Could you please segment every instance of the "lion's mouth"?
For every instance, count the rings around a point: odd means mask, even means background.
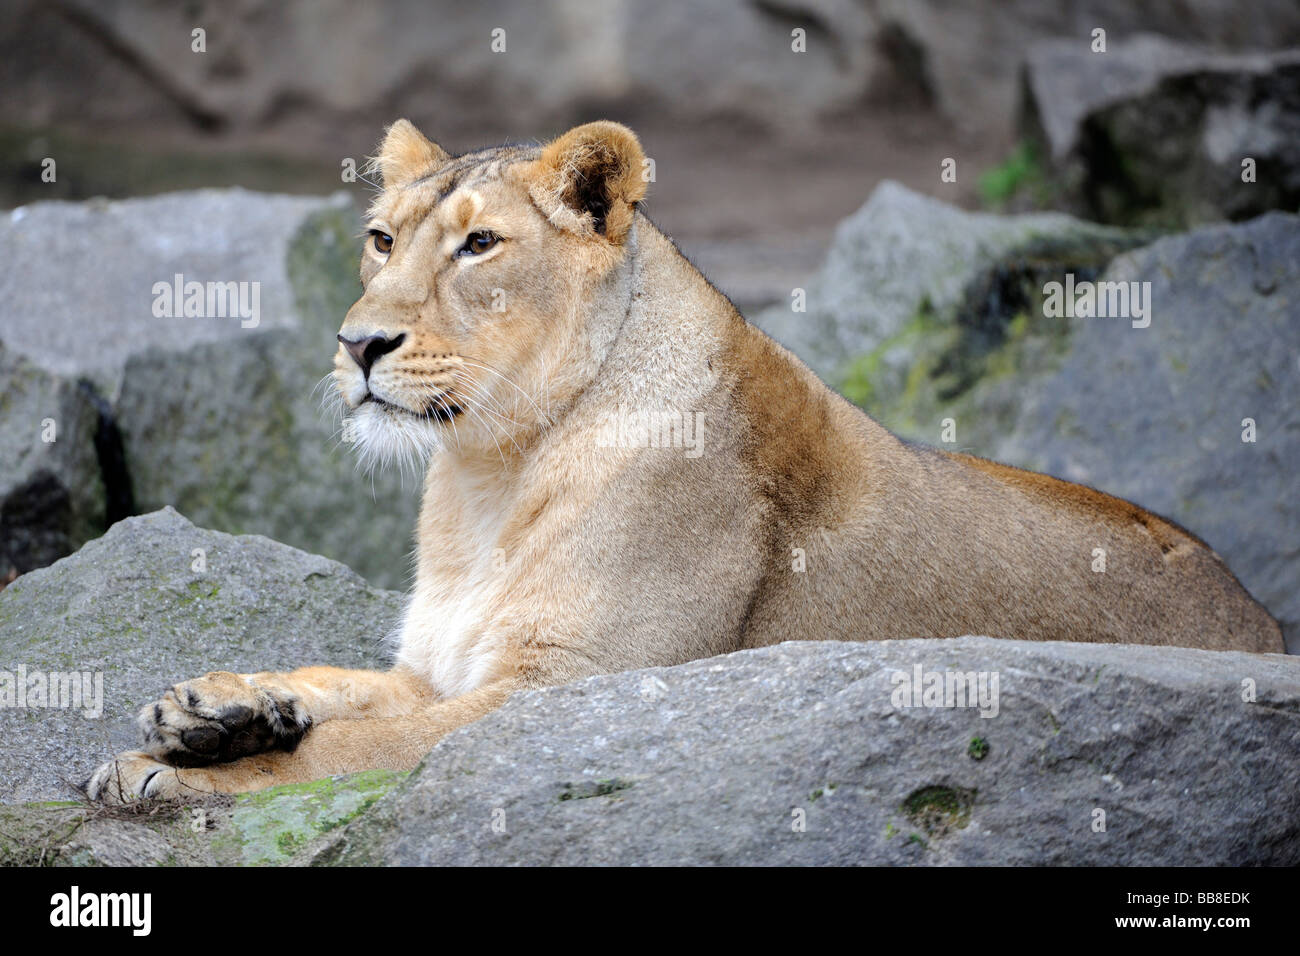
[[[446,396],[442,396],[427,407],[422,411],[418,412],[381,398],[369,391],[362,400],[361,404],[371,403],[388,410],[416,418],[437,421],[449,421],[462,413],[462,409],[457,405],[447,400]]]

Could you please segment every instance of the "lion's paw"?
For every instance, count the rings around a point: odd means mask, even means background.
[[[131,751],[119,755],[100,766],[82,786],[89,799],[110,804],[122,804],[145,798],[179,798],[184,796],[207,795],[211,790],[193,782],[184,784],[180,779],[177,769],[159,761],[151,755],[138,751]]]
[[[193,767],[232,760],[273,749],[293,750],[312,723],[299,698],[282,690],[260,686],[236,674],[213,671],[206,676],[176,684],[158,701],[141,709],[137,719],[148,755],[173,766]]]

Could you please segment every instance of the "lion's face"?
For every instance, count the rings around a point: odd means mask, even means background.
[[[621,258],[634,207],[644,191],[639,145],[628,130],[607,122],[580,127],[546,147],[502,147],[451,158],[403,120],[391,128],[376,160],[385,188],[371,208],[361,265],[363,297],[350,309],[340,333],[333,380],[351,420],[347,428],[363,456],[376,463],[418,457],[437,450],[508,455],[545,425],[554,403],[580,385],[588,369],[593,290]]]

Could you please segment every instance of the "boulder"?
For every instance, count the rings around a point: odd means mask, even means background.
[[[231,190],[208,190],[117,202],[43,202],[16,209],[0,222],[0,253],[11,266],[0,279],[6,315],[0,338],[0,446],[14,449],[0,464],[0,523],[19,529],[6,539],[10,563],[22,572],[66,553],[125,514],[173,505],[203,524],[234,533],[258,531],[344,561],[380,584],[399,585],[405,572],[419,489],[395,475],[362,475],[319,404],[318,382],[331,370],[337,328],[360,290],[356,275],[356,212],[344,194],[321,200]],[[54,419],[60,439],[51,446],[42,439],[44,420]],[[29,505],[31,498],[67,504]]]
[[[111,419],[100,418],[104,403],[88,383],[61,378],[0,344],[0,582],[58,559],[103,530],[111,507],[95,439],[102,431],[110,435]]]
[[[0,593],[0,695],[15,692],[20,679],[49,688],[52,674],[61,676],[59,708],[48,691],[39,701],[29,688],[0,708],[0,802],[66,799],[102,760],[139,744],[134,714],[175,682],[216,670],[251,672],[320,664],[384,668],[389,657],[382,641],[398,621],[402,597],[372,587],[343,565],[257,536],[235,536],[198,528],[171,508],[126,519],[71,556],[20,577]]]
[[[597,677],[556,688],[516,694],[498,711],[444,739],[412,775],[313,857],[319,865],[1295,865],[1300,854],[1300,659],[1160,647],[1022,642],[968,637],[873,643],[797,642],[666,668]],[[971,671],[985,678],[989,706],[926,706],[920,687]],[[919,689],[910,702],[900,694],[905,686]]]
[[[133,713],[172,682],[213,669],[287,669],[310,663],[382,668],[388,657],[378,640],[398,620],[400,596],[375,589],[338,564],[261,538],[202,530],[170,509],[125,520],[72,556],[22,576],[0,595],[0,694],[22,673],[28,705],[0,707],[0,864],[147,865],[690,863],[797,864],[1279,865],[1300,863],[1300,659],[1160,647],[1019,642],[978,637],[859,644],[801,641],[663,668],[609,675],[515,695],[499,710],[443,739],[412,774],[372,771],[244,794],[102,807],[79,801],[70,786],[109,754],[136,745]],[[99,675],[81,702],[58,708],[36,706],[30,679],[73,674]]]
[[[1085,44],[1053,39],[1034,45],[1026,59],[1023,85],[1022,130],[1047,161],[1063,203],[1088,218],[1114,223],[1155,222],[1167,225],[1187,225],[1226,219],[1243,220],[1273,209],[1295,211],[1300,205],[1300,159],[1294,145],[1300,137],[1300,49],[1233,54],[1189,45],[1155,35],[1140,35],[1111,42],[1105,53],[1093,53]],[[1247,179],[1242,165],[1248,161],[1254,164]]]
[[[839,224],[821,271],[807,284],[803,312],[794,298],[752,316],[755,324],[793,351],[827,382],[861,402],[864,390],[889,395],[903,390],[912,366],[909,345],[933,326],[951,325],[957,313],[1007,309],[1006,298],[1019,293],[1000,277],[1009,271],[1051,274],[1068,270],[1094,277],[1117,252],[1137,245],[1150,235],[1086,223],[1057,212],[1012,216],[968,212],[910,190],[895,182],[883,181],[857,211]],[[863,361],[868,360],[870,374],[864,374]]]

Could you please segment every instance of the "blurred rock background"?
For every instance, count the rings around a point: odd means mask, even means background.
[[[10,205],[39,199],[130,196],[198,186],[236,185],[262,190],[324,194],[340,187],[340,162],[367,154],[390,119],[405,115],[453,152],[502,141],[544,138],[599,115],[629,123],[641,134],[657,172],[647,209],[743,306],[782,296],[817,264],[836,222],[854,211],[881,178],[970,207],[980,202],[980,173],[999,164],[1036,124],[1047,127],[1053,158],[1074,149],[1089,111],[1150,89],[1171,71],[1210,69],[1216,53],[1277,50],[1300,44],[1300,7],[1291,0],[1187,0],[1172,4],[1133,4],[1123,0],[710,0],[488,0],[478,3],[321,0],[3,0],[7,28],[0,42],[0,83],[4,88],[2,198]],[[57,183],[40,183],[39,161],[54,154],[70,159]],[[1146,47],[1123,52],[1145,33],[1166,38],[1159,57]],[[940,183],[936,169],[947,156],[958,160],[957,182]],[[1107,30],[1107,54],[1091,53],[1091,32]],[[191,32],[205,30],[206,53],[193,53]],[[795,29],[804,30],[805,53],[791,51]],[[1183,145],[1148,143],[1181,159]],[[504,52],[493,52],[493,30],[503,30]]]
[[[633,125],[657,168],[646,211],[749,316],[807,360],[827,381],[899,433],[938,445],[944,418],[958,421],[957,448],[1060,474],[1137,500],[1202,534],[1300,641],[1300,517],[1289,489],[1300,452],[1300,290],[1296,263],[1300,170],[1300,7],[1291,0],[1198,0],[1141,6],[1120,0],[716,0],[479,2],[4,0],[0,64],[0,254],[0,580],[49,564],[127,516],[171,505],[204,528],[267,535],[342,561],[384,588],[404,585],[418,486],[397,476],[360,476],[310,392],[330,367],[334,331],[356,293],[354,233],[370,188],[341,174],[348,159],[361,164],[388,121],[406,115],[450,150],[550,136],[602,116]],[[1148,330],[1109,320],[1046,321],[1040,289],[1063,274],[1153,282],[1157,296]],[[261,282],[262,322],[155,318],[151,287],[180,273],[198,280]],[[1258,422],[1257,442],[1239,440],[1245,417]],[[57,422],[57,442],[41,440],[47,419]]]

